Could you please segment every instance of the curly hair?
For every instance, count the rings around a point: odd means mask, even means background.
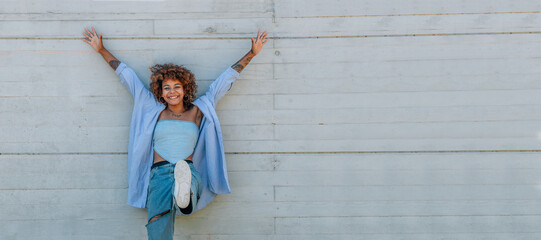
[[[193,106],[192,102],[195,100],[196,90],[197,92],[197,87],[194,74],[189,70],[183,66],[176,65],[171,63],[163,64],[164,65],[157,64],[151,67],[150,68],[151,74],[151,78],[150,89],[156,100],[166,105],[167,107],[167,102],[163,99],[162,94],[162,84],[165,79],[175,79],[179,80],[182,85],[184,92],[184,98],[182,99],[185,110],[190,110]]]

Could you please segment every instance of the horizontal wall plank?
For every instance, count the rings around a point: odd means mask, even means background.
[[[358,59],[380,59],[383,57],[401,56],[402,58],[413,59],[417,56],[426,56],[436,58],[439,52],[449,54],[469,56],[482,52],[491,56],[497,56],[501,54],[497,51],[490,53],[483,50],[500,45],[502,52],[506,52],[509,49],[517,49],[518,53],[528,54],[521,51],[521,44],[528,46],[533,43],[541,41],[533,34],[481,34],[479,35],[438,35],[416,36],[388,37],[358,37],[336,38],[310,38],[296,39],[282,38],[274,39],[273,43],[273,47],[279,50],[286,48],[296,48],[290,50],[297,51],[302,51],[303,49],[310,48],[317,50],[327,47],[337,48],[339,52],[341,48],[349,47],[353,52],[357,49],[363,49],[371,53],[375,51],[378,53],[369,55],[361,55]],[[444,46],[451,48],[470,48],[467,46],[478,46],[480,49],[472,49],[473,53],[461,52],[450,53]],[[410,48],[414,49],[419,48],[430,48],[437,49],[437,52],[416,52],[410,56],[406,56]],[[398,51],[383,51],[386,49],[400,50]],[[536,49],[530,49],[533,51],[540,51]],[[302,55],[296,57],[304,58]],[[16,46],[16,49],[23,46]],[[194,49],[196,46],[189,46]],[[40,43],[40,41],[35,41],[35,43]],[[321,61],[326,61],[326,59],[321,59]],[[312,62],[317,59],[311,59]],[[294,58],[295,56],[288,56]]]
[[[405,201],[450,200],[487,200],[491,199],[506,200],[540,200],[541,194],[537,185],[448,185],[446,186],[441,185],[437,186],[331,186],[275,186],[276,201],[285,202],[296,202],[303,201],[321,202],[376,201],[383,201],[396,200]]]
[[[317,94],[290,94],[286,95],[278,94],[274,95],[275,100],[274,104],[276,109],[318,109],[349,108],[379,107],[383,108],[392,107],[437,107],[472,106],[482,106],[486,105],[490,106],[529,105],[536,105],[538,101],[536,96],[541,93],[541,89],[535,89],[531,90],[504,90],[482,91],[453,91],[431,92],[408,92],[380,93],[347,93],[339,94],[335,93]]]
[[[81,13],[69,12],[55,13],[51,12],[45,13],[41,12],[29,13],[13,13],[0,15],[0,20],[9,21],[34,21],[38,20],[43,21],[101,21],[108,20],[112,21],[129,20],[150,20],[159,19],[163,20],[172,19],[198,19],[200,18],[215,19],[219,22],[219,19],[244,18],[254,18],[271,17],[273,13],[269,11],[261,12],[182,12],[178,11],[174,12],[162,12],[158,14],[154,12],[117,12],[113,13],[113,14],[102,11],[103,12],[95,12]],[[157,0],[144,0],[142,1],[154,2],[161,2]],[[133,1],[136,2],[142,2],[140,1]]]
[[[53,221],[47,220],[17,221],[1,220],[2,226],[4,236],[11,236],[19,238],[34,238],[39,235],[43,235],[44,230],[50,231],[44,239],[58,239],[59,237],[70,236],[74,237],[78,239],[78,236],[98,236],[103,235],[108,236],[112,235],[123,239],[127,239],[133,237],[138,239],[139,236],[146,236],[146,231],[145,227],[146,218],[141,219],[120,219],[99,220],[99,221],[91,219],[85,220],[57,220]],[[213,218],[209,219],[205,218],[189,217],[191,218],[177,218],[175,222],[175,237],[186,236],[190,234],[204,234],[211,232],[221,234],[241,233],[248,234],[270,234],[273,230],[274,218],[245,218],[231,217],[219,219]],[[115,231],[115,235],[110,233]],[[210,222],[214,224],[207,224]]]
[[[97,172],[113,174],[119,174],[127,172],[127,152],[121,152],[116,154],[98,153],[74,154],[27,154],[22,154],[10,155],[4,153],[0,155],[0,174],[15,173],[24,174],[47,173],[72,173],[76,166],[78,173],[93,173]],[[226,158],[228,170],[232,172],[253,171],[269,171],[274,169],[275,165],[275,156],[270,154],[230,154],[226,153]],[[26,167],[21,169],[21,165]]]
[[[253,125],[259,125],[257,124],[265,125],[269,125],[275,122],[274,115],[275,111],[265,110],[221,110],[217,111],[220,122],[224,125],[246,125],[244,124]]]
[[[124,203],[120,204],[66,204],[56,203],[38,204],[8,204],[1,207],[2,213],[2,219],[14,221],[30,221],[38,219],[43,220],[48,220],[52,221],[68,219],[73,220],[85,220],[92,219],[98,221],[106,221],[110,219],[115,219],[122,221],[132,219],[145,219],[148,214],[146,209],[141,209],[132,207]]]
[[[473,122],[431,123],[372,123],[328,124],[306,125],[308,124],[290,125],[275,125],[275,138],[282,140],[300,140],[305,139],[314,140],[318,139],[327,140],[362,139],[389,139],[389,141],[407,138],[412,139],[453,138],[479,138],[477,139],[490,138],[525,137],[536,138],[539,134],[531,129],[539,127],[539,121],[526,121],[484,122],[477,121]]]
[[[242,0],[231,1],[217,0],[202,0],[195,3],[191,3],[171,1],[136,1],[132,3],[127,3],[124,1],[106,1],[78,0],[77,5],[69,5],[73,1],[65,0],[59,0],[52,2],[37,2],[25,0],[21,1],[4,0],[0,2],[4,5],[3,12],[16,13],[24,13],[28,14],[35,13],[61,14],[68,13],[106,13],[111,17],[117,14],[119,9],[124,9],[126,14],[137,15],[140,13],[152,13],[156,14],[169,13],[176,13],[178,16],[186,13],[196,13],[201,12],[214,14],[219,13],[239,14],[245,12],[267,12],[271,6],[271,1],[267,0],[250,1]]]
[[[356,17],[348,18],[341,17],[307,18],[277,18],[274,29],[276,37],[323,37],[362,36],[412,35],[435,34],[439,35],[458,34],[496,33],[511,32],[530,32],[537,31],[538,19],[541,14],[540,12],[531,12],[523,14],[494,14],[472,15],[440,15],[436,16],[428,15],[411,15],[401,16],[397,15],[385,16],[378,16],[363,18]]]
[[[410,79],[415,78],[432,77],[432,81],[437,81],[442,76],[462,76],[466,77],[487,75],[491,76],[497,73],[503,74],[507,76],[514,74],[522,75],[539,74],[540,70],[535,68],[536,64],[536,60],[532,58],[519,61],[514,61],[507,59],[483,59],[482,61],[473,59],[461,60],[391,61],[374,62],[343,62],[335,64],[323,63],[299,63],[275,64],[275,78],[280,79],[289,79],[293,78],[300,79],[308,78],[345,79],[349,78],[366,79],[378,78],[379,79],[404,77]]]
[[[61,202],[64,204],[125,204],[127,199],[127,187],[124,189],[48,189],[26,190],[0,190],[0,198],[4,204],[57,204]]]
[[[157,36],[174,36],[180,38],[222,38],[226,37],[243,38],[253,35],[257,29],[272,29],[272,20],[269,15],[263,17],[220,19],[218,21],[214,18],[172,19],[112,20],[64,20],[34,21],[30,20],[6,21],[0,22],[0,26],[8,31],[2,35],[5,38],[71,38],[75,37],[83,39],[84,28],[89,29],[94,26],[97,32],[104,33],[104,36],[113,37],[136,37],[151,38]],[[115,28],[112,26],[124,26],[120,28]]]
[[[388,107],[390,108],[367,107],[352,109],[342,109],[338,108],[321,110],[315,109],[273,110],[273,122],[278,125],[311,125],[318,124],[322,125],[356,123],[408,123],[460,122],[469,122],[476,121],[483,122],[496,121],[503,122],[521,120],[525,121],[538,120],[541,118],[541,105],[488,106],[466,106],[426,107]]]
[[[263,109],[272,110],[273,106],[273,95],[231,95],[221,99],[217,105],[216,110],[220,111],[221,110],[259,110]]]
[[[144,218],[148,217],[148,213],[146,209],[141,209],[132,207],[126,204],[64,204],[52,203],[44,205],[39,204],[10,204],[0,207],[2,219],[9,219],[13,221],[30,221],[34,219],[49,220],[69,219],[76,220],[84,220],[89,219],[100,220],[117,219],[121,221],[125,219]],[[232,216],[246,218],[273,217],[276,215],[276,210],[275,203],[271,202],[214,202],[192,216],[199,218],[226,218]]]
[[[416,234],[404,233],[395,234],[387,233],[373,233],[351,234],[343,234],[339,233],[327,234],[307,234],[303,233],[297,234],[293,233],[289,234],[259,235],[211,235],[210,237],[207,235],[191,235],[189,239],[196,240],[348,240],[362,238],[382,240],[407,239],[426,240],[431,240],[439,238],[444,239],[450,238],[458,240],[468,240],[472,239],[487,240],[501,240],[516,239],[533,240],[537,239],[538,233],[533,232],[529,233],[503,233],[500,232],[496,233],[420,233]]]
[[[524,170],[432,170],[428,171],[408,170],[385,170],[351,171],[347,170],[335,171],[314,171],[308,172],[302,171],[280,172],[237,172],[229,173],[230,182],[232,185],[253,186],[263,186],[267,185],[282,186],[394,186],[428,186],[451,185],[538,185],[541,181],[541,177],[538,173],[540,169]]]
[[[128,145],[128,138],[127,140],[128,133],[126,129],[125,138],[119,139],[108,139],[102,136],[98,142],[94,142],[90,144],[82,139],[74,141],[57,140],[55,141],[39,141],[7,142],[3,142],[0,146],[0,152],[5,153],[84,153],[103,152],[104,149],[109,150],[106,152],[121,153],[127,151]]]
[[[319,217],[349,217],[353,216],[362,217],[389,217],[412,216],[420,217],[443,216],[485,216],[489,215],[494,216],[529,215],[539,215],[539,200],[455,200],[451,201],[370,201],[348,202],[281,202],[276,204],[276,217],[310,217],[314,218]]]
[[[243,37],[249,35],[255,35],[254,31],[258,29],[273,29],[272,20],[269,15],[261,18],[239,19],[241,18],[231,19],[220,19],[220,21],[216,21],[216,19],[197,19],[175,20],[154,20],[154,36],[168,36],[172,35],[185,37],[194,36],[202,36],[206,37],[210,36],[215,37],[226,37],[224,36],[233,37]]]
[[[125,36],[148,36],[153,34],[153,25],[152,20],[125,20],[121,21],[67,21],[0,21],[0,28],[7,30],[2,35],[2,37],[68,37],[78,37],[83,38],[84,28],[90,28],[93,26],[99,26],[99,32],[106,32],[110,35]],[[112,26],[122,26],[121,28]]]
[[[491,139],[461,138],[463,139],[396,139],[391,142],[386,139],[354,140],[284,140],[278,140],[272,141],[268,140],[252,141],[224,141],[225,149],[230,152],[283,152],[287,153],[310,152],[348,152],[399,151],[499,151],[539,150],[539,141],[538,137],[531,137],[529,138],[513,138]]]
[[[287,141],[283,140],[278,140],[274,142],[272,151],[285,152],[348,152],[352,151],[356,152],[387,151],[476,151],[481,150],[485,151],[502,150],[535,150],[539,149],[539,137],[529,137],[527,138],[510,138],[488,139],[469,138],[455,139],[444,139],[440,138],[426,139],[396,139],[391,142],[387,139],[353,140],[291,140]],[[249,151],[260,152],[269,149],[270,142],[262,141],[255,142],[250,145],[244,141],[236,141],[224,143],[226,150],[229,145],[229,151]]]
[[[536,81],[539,77],[535,73],[511,74],[503,74],[494,72],[481,75],[474,74],[468,75],[457,74],[455,75],[433,76],[397,76],[373,77],[360,79],[355,77],[343,78],[334,78],[331,82],[327,79],[311,78],[306,77],[298,78],[280,79],[269,83],[275,94],[309,94],[342,93],[390,92],[409,92],[454,91],[496,90],[514,90],[537,89]],[[512,82],[509,80],[513,78]]]
[[[146,235],[146,230],[144,227],[146,219],[140,218],[138,219],[123,219],[120,222],[119,219],[97,220],[92,219],[78,220],[64,219],[52,220],[42,220],[38,219],[27,221],[22,221],[2,220],[1,223],[2,236],[12,239],[57,239],[67,237],[79,239],[89,239],[94,236],[98,239],[108,239],[112,236],[116,238],[127,239],[146,239],[141,237]]]
[[[127,199],[127,185],[126,188],[120,189],[82,189],[78,188],[72,189],[24,189],[0,190],[0,200],[6,204],[45,204],[61,202],[65,204],[125,204]],[[231,194],[220,195],[216,198],[215,202],[233,202],[252,201],[259,202],[272,201],[273,197],[273,191],[272,187],[260,186],[256,187],[246,186],[235,186],[232,190]]]
[[[274,232],[274,218],[268,217],[249,217],[243,218],[234,216],[203,218],[197,218],[196,213],[192,216],[184,218],[180,217],[175,219],[175,236],[181,235],[187,237],[187,235],[196,234],[207,234],[211,233],[232,234],[238,233],[245,234],[270,234]]]
[[[541,161],[538,161],[541,153],[537,152],[499,152],[469,153],[436,153],[368,153],[362,154],[356,153],[328,154],[279,154],[275,155],[276,171],[296,172],[297,171],[312,171],[316,172],[321,171],[356,171],[413,170],[431,171],[438,170],[455,170],[459,171],[468,170],[506,170],[535,169],[541,168]]]
[[[275,156],[268,154],[228,154],[226,150],[226,157],[227,167],[229,172],[252,171],[267,171],[275,169],[276,163]]]
[[[420,217],[445,216],[485,216],[489,215],[496,216],[529,215],[539,215],[539,200],[455,200],[451,201],[369,201],[347,202],[281,202],[276,204],[277,213],[276,217],[302,217],[306,218],[327,217],[343,217],[345,218],[353,216],[362,217],[389,217],[412,216]]]
[[[336,217],[314,218],[276,218],[276,232],[279,234],[338,234],[393,233],[469,233],[499,233],[502,226],[508,226],[508,229],[513,232],[536,232],[537,226],[541,220],[541,216],[447,216],[423,217],[401,217],[379,218],[362,218],[354,217],[342,218]]]
[[[270,140],[274,138],[274,126],[270,125],[250,125],[236,126],[222,125],[222,131],[223,139],[226,140]]]
[[[19,174],[2,174],[2,181],[0,184],[0,189],[3,190],[38,189],[42,190],[49,189],[91,189],[114,188],[119,189],[128,187],[128,175],[126,170],[124,173],[116,174],[96,172],[90,173],[76,173],[78,172],[60,174],[56,173],[47,173],[45,174],[41,173],[31,174],[27,173]]]
[[[339,38],[331,42],[327,39],[307,39],[301,47],[297,42],[302,40],[288,39],[277,39],[275,48],[280,54],[274,57],[276,63],[310,63],[371,62],[379,62],[388,61],[399,62],[429,60],[437,61],[446,60],[474,60],[497,59],[520,59],[535,58],[541,51],[536,48],[539,44],[539,40],[532,39],[532,35],[524,35],[520,35],[472,36],[428,37],[417,38],[411,37],[384,39],[380,45],[375,42],[381,39],[354,38]],[[513,45],[514,42],[521,42],[521,45]],[[451,43],[452,39],[461,40]]]
[[[436,2],[428,0],[414,1],[403,1],[397,0],[387,1],[384,5],[370,0],[352,1],[340,1],[339,3],[320,0],[298,0],[294,1],[280,0],[274,1],[276,14],[277,18],[298,17],[327,16],[344,16],[367,15],[383,15],[406,14],[449,14],[472,13],[477,13],[518,12],[541,11],[541,6],[539,3],[527,0],[516,1],[512,3],[505,1],[486,1],[466,2],[458,0],[454,0],[443,2]]]
[[[215,201],[218,202],[244,202],[242,201],[251,202],[257,201],[260,202],[270,202],[274,201],[274,188],[271,186],[248,186],[243,184],[238,186],[232,186],[231,194],[226,194],[218,195]]]

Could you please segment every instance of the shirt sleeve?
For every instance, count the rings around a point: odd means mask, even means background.
[[[213,104],[214,109],[217,103],[231,88],[233,83],[240,75],[237,71],[229,67],[210,85],[209,90],[204,95],[209,98]]]
[[[117,68],[115,72],[120,78],[121,82],[130,93],[134,100],[134,105],[139,105],[143,107],[147,106],[150,107],[154,106],[159,103],[155,99],[153,95],[144,85],[132,69],[122,62]]]

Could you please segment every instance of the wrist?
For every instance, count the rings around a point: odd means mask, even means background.
[[[96,51],[102,55],[106,53],[108,51],[103,47],[100,48],[96,50]]]
[[[257,54],[257,52],[256,54],[252,48],[248,53],[247,55],[251,57],[255,57]]]

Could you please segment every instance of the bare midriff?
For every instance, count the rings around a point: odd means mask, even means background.
[[[155,150],[154,153],[154,159],[153,163],[159,163],[157,162],[167,161],[161,157]],[[190,156],[185,159],[186,160],[192,160],[193,156],[193,152]]]

